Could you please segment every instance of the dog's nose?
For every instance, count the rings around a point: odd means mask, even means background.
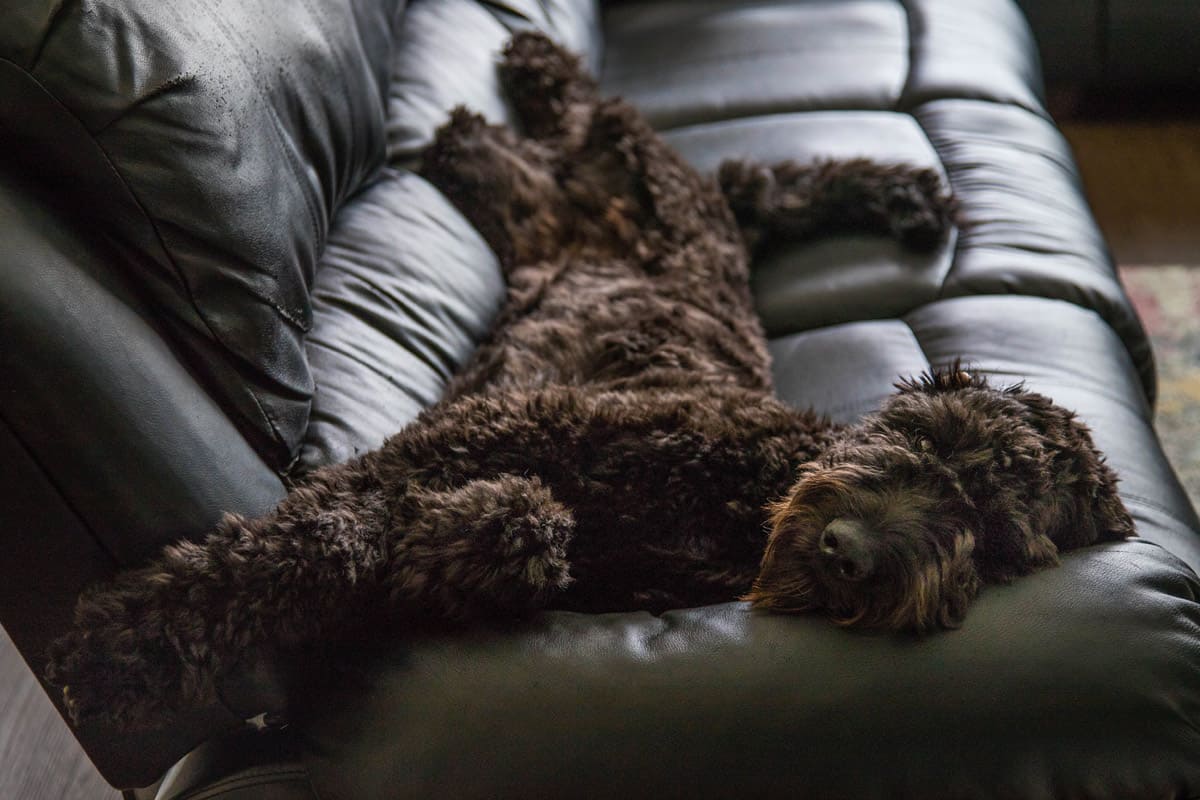
[[[821,555],[827,566],[840,578],[851,581],[860,581],[870,576],[875,567],[874,553],[875,535],[864,523],[855,519],[838,518],[829,523],[822,532],[818,544]]]

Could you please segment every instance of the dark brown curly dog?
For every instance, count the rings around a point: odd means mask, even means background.
[[[933,173],[863,161],[765,166],[726,162],[715,181],[700,177],[670,150],[627,103],[601,97],[574,57],[539,35],[522,34],[507,49],[500,71],[526,135],[457,109],[427,152],[421,173],[446,193],[500,254],[511,291],[492,334],[440,403],[373,453],[313,473],[268,516],[251,520],[230,516],[207,540],[170,546],[157,561],[81,597],[74,630],[55,645],[49,672],[75,718],[104,717],[135,726],[162,712],[208,701],[245,653],[258,646],[289,647],[329,638],[369,608],[395,619],[466,622],[524,615],[549,607],[593,611],[672,608],[747,597],[757,607],[790,612],[821,611],[838,622],[920,630],[958,624],[982,582],[1004,581],[1056,562],[1058,550],[1131,535],[1132,523],[1115,492],[1115,478],[1073,414],[1020,387],[998,390],[955,366],[900,385],[880,412],[849,428],[838,428],[773,398],[765,340],[748,292],[748,244],[852,230],[893,236],[913,247],[930,247],[944,234],[953,207]]]

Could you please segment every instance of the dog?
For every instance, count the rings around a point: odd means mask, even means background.
[[[980,588],[1056,564],[1060,551],[1133,535],[1133,524],[1116,492],[1116,477],[1075,415],[1021,386],[998,388],[958,363],[900,382],[880,410],[852,426],[839,426],[774,398],[764,332],[751,306],[749,263],[756,248],[845,231],[889,236],[916,250],[936,246],[953,220],[954,204],[935,172],[862,160],[764,166],[742,160],[723,163],[714,179],[700,176],[669,148],[628,102],[603,97],[576,57],[540,34],[522,33],[508,44],[498,69],[522,132],[456,108],[424,154],[420,171],[460,209],[498,254],[510,291],[492,332],[438,404],[369,454],[309,474],[268,516],[252,520],[229,514],[206,540],[169,546],[156,561],[83,594],[72,630],[53,645],[47,672],[76,722],[98,718],[136,728],[162,714],[208,703],[245,654],[259,646],[296,647],[333,637],[366,609],[393,619],[452,625],[525,616],[548,607],[592,612],[691,606],[744,598],[754,607],[782,613],[821,612],[840,624],[919,632],[958,626]]]

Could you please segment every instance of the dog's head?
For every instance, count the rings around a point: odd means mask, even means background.
[[[1116,478],[1073,413],[1020,386],[997,390],[957,365],[900,383],[880,411],[847,430],[844,438],[817,459],[802,466],[792,491],[772,506],[772,529],[758,577],[748,598],[758,607],[787,612],[822,611],[841,624],[916,630],[957,626],[983,582],[1001,582],[1058,563],[1058,550],[1133,535],[1133,523],[1116,493]]]

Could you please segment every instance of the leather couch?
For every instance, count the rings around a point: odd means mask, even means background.
[[[769,252],[756,266],[754,293],[770,336],[780,396],[848,421],[877,405],[897,378],[961,356],[998,382],[1021,380],[1081,413],[1118,472],[1141,539],[1069,553],[1060,567],[983,593],[960,631],[923,637],[840,631],[822,618],[775,618],[734,603],[660,614],[545,614],[513,629],[380,641],[326,658],[303,656],[236,676],[223,687],[223,703],[133,734],[84,725],[75,734],[108,781],[140,798],[389,798],[435,796],[1190,797],[1200,796],[1200,525],[1151,428],[1155,374],[1150,348],[1092,219],[1069,150],[1044,109],[1033,40],[1010,0],[630,0],[598,7],[590,0],[414,0],[64,3],[16,0],[0,33],[0,620],[38,674],[47,642],[67,626],[77,591],[181,537],[201,537],[226,510],[257,514],[281,499],[290,475],[373,446],[431,402],[485,331],[504,290],[493,254],[443,198],[408,169],[450,107],[463,102],[500,121],[508,116],[493,70],[495,53],[514,28],[541,27],[584,54],[610,91],[634,100],[690,160],[705,169],[734,154],[766,159],[863,156],[941,169],[961,200],[963,225],[939,252],[918,257],[874,238],[841,238]]]

